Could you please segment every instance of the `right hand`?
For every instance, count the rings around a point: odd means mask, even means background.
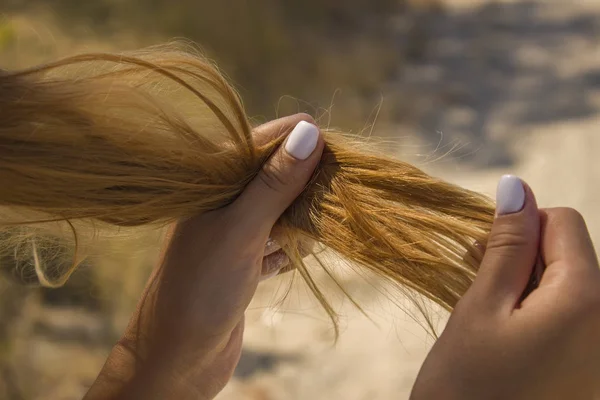
[[[516,177],[504,177],[499,186],[498,211],[477,278],[455,309],[444,331],[428,356],[419,374],[411,396],[413,400],[429,399],[492,400],[497,399],[526,400],[547,399],[595,399],[600,393],[600,271],[597,258],[584,220],[578,212],[569,208],[538,209],[531,189]],[[538,255],[542,256],[546,268],[539,286],[521,302],[520,298],[526,286]]]
[[[286,135],[285,141],[264,164],[261,170],[235,201],[225,207],[179,221],[170,236],[164,256],[152,275],[125,334],[114,348],[98,378],[85,399],[213,399],[229,381],[240,359],[245,321],[244,314],[261,280],[279,273],[282,268],[289,267],[289,261],[279,246],[287,244],[277,236],[284,236],[273,227],[282,214],[304,190],[320,160],[324,145],[322,135],[309,116],[301,114],[269,122],[254,131],[256,143]],[[269,237],[278,238],[279,245],[267,241]],[[308,244],[302,241],[297,244],[303,249]]]

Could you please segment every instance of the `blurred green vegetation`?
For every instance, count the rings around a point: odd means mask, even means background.
[[[84,51],[124,50],[163,42],[175,38],[185,38],[197,43],[208,56],[216,61],[240,91],[250,115],[263,120],[290,113],[303,111],[329,119],[327,112],[332,107],[332,124],[356,131],[366,125],[384,95],[385,99],[379,117],[385,119],[397,112],[398,95],[386,96],[385,85],[398,79],[405,64],[418,57],[426,46],[426,30],[418,16],[437,8],[437,0],[345,0],[177,0],[1,0],[0,5],[0,68],[17,68]],[[76,395],[50,394],[57,387],[56,380],[45,379],[58,368],[50,355],[73,349],[75,369],[64,364],[64,376],[59,379],[63,386],[73,385],[76,394],[87,387],[104,360],[105,354],[124,329],[151,269],[156,262],[159,240],[157,231],[106,247],[102,258],[94,260],[76,272],[62,289],[32,289],[14,285],[14,264],[0,259],[0,292],[5,300],[0,308],[0,398],[14,399],[57,398],[81,398]],[[35,344],[45,346],[49,352],[37,359],[28,350]],[[95,325],[86,321],[88,317],[100,322]],[[135,247],[148,250],[133,254]],[[33,387],[31,382],[43,382]]]
[[[91,1],[69,0],[7,0],[6,10],[21,11],[37,7],[47,9],[60,20],[60,26],[75,32],[83,26],[103,37],[116,32],[130,32],[146,45],[172,38],[186,38],[198,43],[209,56],[217,61],[227,75],[231,77],[241,94],[251,115],[259,115],[269,118],[288,112],[305,111],[318,114],[330,108],[335,95],[334,118],[348,126],[362,126],[380,101],[386,84],[397,78],[407,57],[418,57],[414,43],[423,44],[419,37],[423,27],[413,22],[407,27],[402,17],[437,7],[437,1],[381,0],[251,0],[97,0]],[[384,103],[384,111],[394,109],[393,98]],[[279,105],[282,95],[289,99]]]
[[[515,142],[521,154],[523,134],[533,126],[537,137],[540,125],[596,116],[599,106],[594,91],[600,89],[600,69],[585,57],[572,59],[567,65],[556,61],[593,53],[600,29],[598,12],[576,11],[559,7],[577,2],[510,1],[446,2],[439,0],[65,0],[0,0],[0,68],[17,68],[84,51],[119,51],[181,38],[196,42],[231,78],[244,99],[250,115],[264,119],[304,110],[318,117],[333,104],[331,125],[355,131],[369,123],[374,109],[384,99],[378,121],[407,123],[425,140],[438,145],[424,163],[431,164],[448,157],[479,162],[471,166],[488,168],[509,159]],[[98,372],[111,346],[124,329],[160,249],[160,233],[151,232],[102,247],[102,257],[91,259],[60,289],[33,289],[13,284],[14,279],[27,283],[33,277],[14,270],[14,253],[7,262],[0,251],[0,399],[80,399]],[[388,129],[390,135],[397,135],[396,129]],[[451,138],[458,138],[459,149]]]
[[[1,51],[13,42],[15,38],[15,32],[13,27],[9,20],[5,20],[0,18],[0,51]]]

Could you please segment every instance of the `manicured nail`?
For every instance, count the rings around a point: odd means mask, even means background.
[[[265,257],[270,255],[275,252],[281,249],[281,247],[275,240],[270,237],[269,237],[265,245],[264,254]]]
[[[263,281],[277,275],[281,270],[283,268],[289,265],[290,261],[286,253],[281,250],[263,258],[262,263],[262,274],[259,281]]]
[[[261,282],[276,276],[278,275],[281,269],[281,268],[278,269],[269,273],[265,275],[261,275],[260,279],[259,277],[259,282]]]
[[[290,154],[293,157],[299,160],[304,160],[310,156],[317,146],[319,135],[319,129],[314,125],[305,121],[300,121],[295,127],[288,137],[285,147],[286,152]]]
[[[503,175],[500,180],[497,187],[496,202],[496,211],[497,215],[504,215],[518,212],[523,208],[525,200],[525,190],[522,181],[517,176],[511,175]]]

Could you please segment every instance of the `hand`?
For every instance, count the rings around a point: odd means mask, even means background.
[[[260,172],[233,204],[222,209],[180,222],[174,230],[162,264],[151,279],[143,298],[123,340],[114,350],[98,380],[86,398],[211,399],[223,388],[230,378],[239,360],[244,326],[244,313],[254,294],[260,279],[277,274],[289,261],[278,245],[269,240],[275,223],[284,211],[304,189],[320,159],[324,145],[322,138],[312,119],[306,115],[301,114],[274,121],[256,129],[255,140],[266,142],[280,135],[293,131]],[[134,358],[142,361],[135,367],[131,365]],[[118,387],[114,384],[115,378],[125,384]],[[106,396],[108,392],[115,393],[112,397]]]
[[[526,400],[545,399],[592,399],[599,394],[600,382],[600,272],[597,258],[583,218],[574,210],[565,208],[538,210],[533,193],[517,177],[505,176],[498,185],[497,214],[477,278],[453,312],[445,330],[429,354],[419,374],[411,396],[412,400],[431,399],[492,400],[497,399]],[[539,286],[521,302],[521,297],[539,253],[546,267]]]

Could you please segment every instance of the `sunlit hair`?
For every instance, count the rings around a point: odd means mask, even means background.
[[[0,73],[0,210],[3,246],[13,257],[32,256],[38,280],[46,286],[62,285],[72,269],[57,271],[49,267],[56,258],[71,258],[73,269],[81,260],[80,253],[87,239],[101,232],[139,226],[162,227],[181,219],[224,207],[235,200],[284,138],[279,138],[260,146],[253,142],[251,123],[236,92],[215,66],[205,58],[171,45],[127,54],[84,54],[26,70]],[[320,163],[308,187],[276,223],[290,245],[285,249],[299,272],[332,317],[336,315],[300,257],[296,239],[309,237],[356,265],[404,288],[411,289],[450,310],[472,282],[481,258],[474,243],[485,243],[494,215],[494,204],[484,196],[431,177],[410,164],[376,153],[365,146],[366,141],[343,133],[324,129],[326,146]]]

